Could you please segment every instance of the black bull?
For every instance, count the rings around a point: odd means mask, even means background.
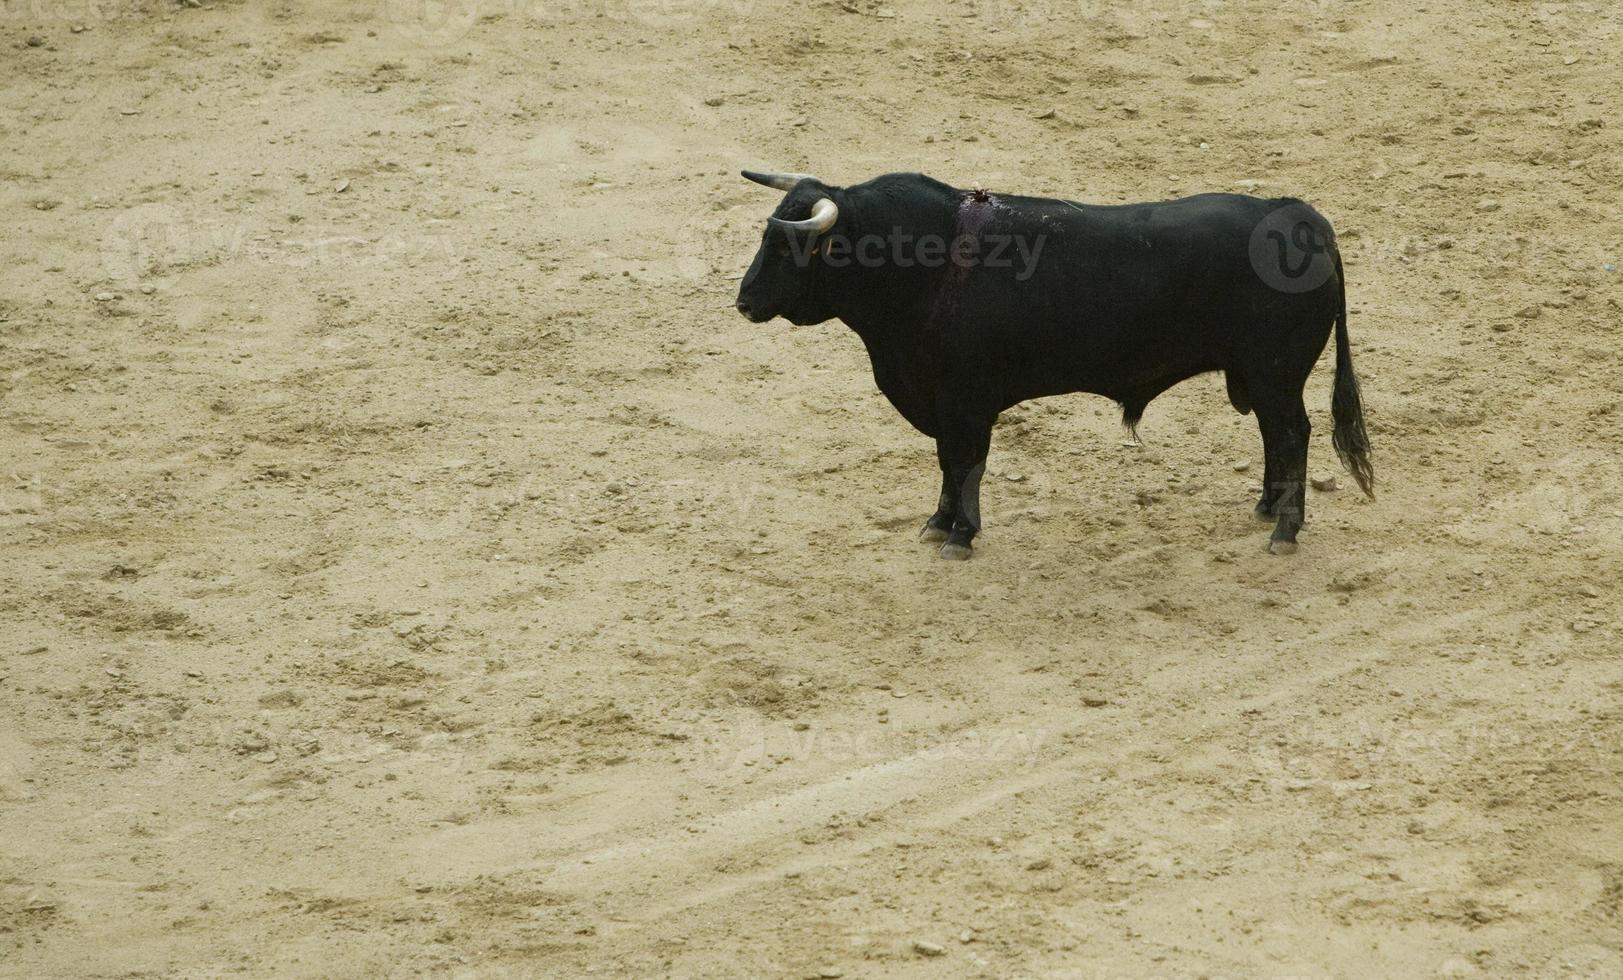
[[[742,283],[736,308],[755,323],[780,315],[800,326],[838,317],[856,331],[867,348],[878,387],[908,422],[936,440],[943,481],[937,510],[923,529],[926,540],[943,541],[942,557],[967,558],[981,522],[978,497],[993,425],[1001,411],[1027,399],[1072,392],[1093,392],[1118,401],[1131,428],[1152,399],[1180,381],[1205,372],[1223,371],[1233,407],[1257,415],[1265,450],[1263,489],[1255,514],[1276,522],[1268,550],[1290,553],[1303,520],[1310,422],[1302,399],[1305,383],[1334,328],[1337,349],[1332,404],[1334,448],[1365,492],[1372,495],[1373,474],[1348,339],[1342,266],[1330,223],[1302,201],[1214,193],[1159,203],[1106,206],[960,190],[919,174],[893,174],[841,189],[807,176],[745,173],[752,180],[786,190]]]

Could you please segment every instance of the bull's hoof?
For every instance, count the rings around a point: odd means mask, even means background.
[[[1252,512],[1254,519],[1261,522],[1271,523],[1276,521],[1276,515],[1272,514],[1272,509],[1264,501],[1259,501],[1255,506]]]
[[[1288,541],[1270,540],[1267,551],[1271,554],[1282,556],[1295,554],[1298,549],[1298,544],[1293,541]]]
[[[949,537],[953,522],[952,515],[948,513],[944,514],[938,511],[929,518],[920,534],[920,540],[929,543],[938,543],[946,541]]]
[[[939,554],[940,558],[947,560],[960,561],[968,560],[973,555],[973,549],[971,545],[948,542],[941,547]]]

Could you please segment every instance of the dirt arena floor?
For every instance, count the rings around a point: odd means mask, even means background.
[[[0,975],[23,977],[401,976],[508,977],[1616,977],[1623,974],[1623,560],[1619,61],[1623,13],[1614,2],[1010,0],[394,0],[367,2],[0,1],[0,458]],[[918,169],[958,185],[1114,203],[1225,189],[1308,198],[1341,229],[1380,496],[1313,491],[1299,555],[1273,558],[1250,514],[1262,463],[1255,421],[1231,410],[1217,375],[1192,380],[1149,407],[1141,445],[1125,444],[1116,405],[1081,394],[1019,406],[996,429],[975,560],[948,564],[914,539],[939,487],[934,449],[877,394],[860,341],[842,325],[748,324],[732,300],[775,194],[738,178],[739,167],[811,171],[836,184]],[[1331,474],[1328,353],[1309,384],[1313,474]]]

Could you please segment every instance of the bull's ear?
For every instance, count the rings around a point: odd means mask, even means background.
[[[793,187],[802,180],[813,179],[809,174],[788,173],[759,172],[748,170],[740,170],[741,176],[756,183],[779,190],[787,191]]]

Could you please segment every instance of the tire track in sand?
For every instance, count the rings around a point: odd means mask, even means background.
[[[963,758],[938,746],[843,772],[833,777],[714,814],[682,828],[652,829],[647,811],[628,805],[618,826],[591,836],[602,844],[583,851],[584,842],[563,843],[544,817],[531,817],[428,834],[408,845],[419,855],[438,853],[445,867],[466,871],[468,849],[511,854],[499,841],[555,839],[521,858],[477,870],[486,876],[535,872],[544,888],[582,899],[614,897],[617,913],[605,926],[609,931],[631,929],[781,878],[786,874],[851,860],[927,830],[941,829],[984,812],[1009,799],[1109,765],[1119,783],[1150,774],[1155,766],[1142,751],[1126,752],[1129,743],[1143,741],[1126,716],[1093,716],[1095,724],[1079,725],[1068,711],[1065,726],[1046,729],[1052,735],[1031,761],[1011,773],[1008,760],[990,759],[966,765]],[[1220,734],[1241,711],[1273,707],[1367,666],[1392,645],[1429,636],[1496,613],[1497,607],[1467,609],[1445,618],[1417,620],[1387,634],[1380,645],[1363,644],[1363,654],[1326,656],[1328,645],[1352,635],[1358,624],[1318,633],[1289,646],[1256,653],[1220,676],[1202,673],[1190,688],[1207,689],[1216,681],[1230,688],[1248,675],[1275,675],[1274,661],[1284,654],[1309,649],[1329,664],[1284,687],[1237,701],[1214,721],[1168,728],[1163,743],[1176,743]],[[904,807],[912,816],[848,828],[851,837],[806,848],[793,838],[842,814],[865,814]],[[735,871],[717,866],[754,852],[749,868]],[[1042,731],[1041,718],[1019,720],[1026,731]]]

